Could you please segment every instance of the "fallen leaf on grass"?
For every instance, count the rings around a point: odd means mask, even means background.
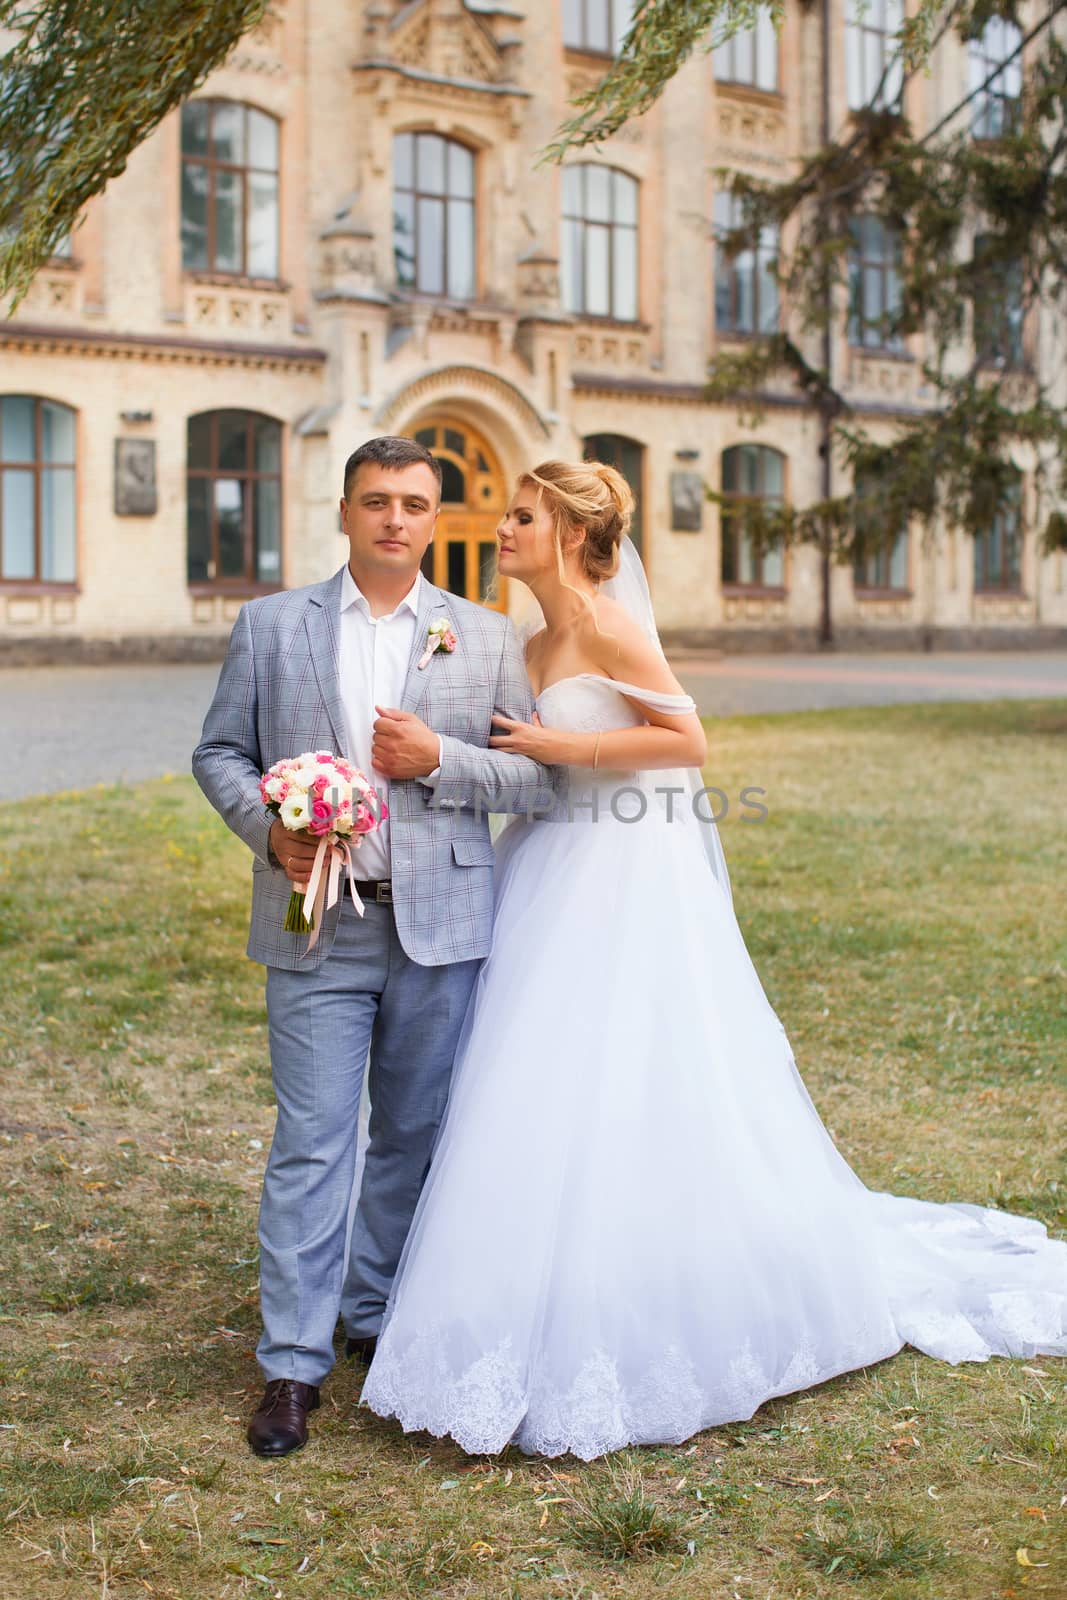
[[[1017,1562],[1021,1567],[1028,1568],[1041,1568],[1049,1566],[1049,1562],[1036,1562],[1031,1559],[1027,1547],[1019,1547],[1016,1552],[1016,1558]]]

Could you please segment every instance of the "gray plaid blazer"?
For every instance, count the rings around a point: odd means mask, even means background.
[[[424,583],[402,705],[443,737],[441,771],[435,791],[415,780],[390,784],[391,864],[395,920],[403,948],[417,964],[436,965],[484,957],[489,951],[492,925],[494,855],[487,812],[532,812],[552,806],[552,773],[529,758],[486,748],[494,712],[529,722],[533,707],[521,649],[508,618]],[[333,943],[339,908],[327,913],[321,935],[309,959],[302,961],[307,938],[283,930],[291,886],[268,846],[271,818],[259,794],[259,778],[275,761],[317,748],[346,752],[346,731],[338,680],[338,649],[342,569],[327,582],[258,599],[243,606],[232,629],[228,652],[191,768],[208,800],[253,853],[253,891],[248,956],[268,966],[314,970]],[[459,643],[454,653],[436,652],[425,669],[417,670],[431,619],[447,614]]]

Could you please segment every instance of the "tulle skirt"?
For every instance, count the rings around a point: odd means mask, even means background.
[[[470,1453],[496,1452],[512,1441],[529,1453],[591,1457],[634,1443],[680,1442],[704,1427],[749,1417],[763,1402],[890,1356],[906,1343],[950,1362],[1067,1351],[1067,1244],[1048,1240],[1041,1224],[969,1205],[934,1205],[866,1190],[833,1145],[798,1075],[786,1034],[763,993],[726,895],[711,879],[697,834],[652,816],[630,825],[602,815],[596,825],[513,822],[500,841],[494,947],[479,976],[459,1049],[450,1101],[363,1392],[363,1402],[407,1428],[451,1436]]]

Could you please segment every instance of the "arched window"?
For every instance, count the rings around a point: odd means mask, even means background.
[[[1021,565],[1023,538],[1022,517],[1022,480],[1017,477],[1011,488],[1006,504],[994,515],[988,527],[974,536],[974,591],[1017,592],[1021,589]]]
[[[846,0],[846,83],[848,104],[851,109],[888,108],[899,103],[902,87],[902,71],[896,36],[903,22],[903,0]]]
[[[632,21],[633,0],[562,0],[563,41],[566,47],[599,54],[614,54],[618,52]]]
[[[66,406],[34,395],[0,395],[0,582],[73,583],[76,577],[75,469],[75,412]]]
[[[848,323],[848,340],[852,346],[898,352],[903,349],[903,340],[892,324],[901,306],[900,256],[901,240],[898,229],[874,215],[866,214],[854,219],[850,225],[852,239],[849,260],[850,305]]]
[[[975,138],[996,139],[1011,133],[1017,126],[1021,104],[1022,74],[1020,47],[1022,36],[1017,24],[994,15],[988,21],[980,37],[971,40],[969,48],[970,88],[975,97],[972,101],[972,130]]]
[[[576,313],[632,321],[638,318],[638,183],[620,170],[597,164],[579,164],[563,168],[562,286],[565,309]]]
[[[777,265],[779,250],[779,230],[776,224],[761,226],[755,249],[742,249],[731,255],[726,248],[726,240],[745,220],[741,198],[726,190],[718,190],[714,200],[714,235],[716,243],[715,276],[715,321],[718,332],[734,335],[749,335],[775,332],[778,326],[779,312]]]
[[[616,468],[626,480],[635,499],[635,507],[629,535],[643,556],[643,487],[644,445],[632,439],[614,434],[598,434],[585,437],[583,444],[583,457],[587,460],[598,460]]]
[[[281,494],[281,425],[273,419],[247,411],[223,410],[191,416],[187,429],[187,547],[189,584],[281,585],[282,523]]]
[[[733,586],[780,587],[785,579],[782,547],[766,547],[755,537],[753,525],[761,508],[772,509],[783,504],[785,456],[768,446],[744,444],[723,451],[721,492],[724,498],[720,514],[722,546],[722,583]]]
[[[771,92],[778,90],[778,37],[770,11],[761,7],[757,12],[755,27],[739,30],[714,50],[714,68],[716,80],[720,82],[732,82]]]
[[[241,103],[224,100],[196,99],[183,105],[181,115],[181,222],[182,260],[184,270],[277,279],[279,272],[279,124],[273,116]]]
[[[465,145],[433,133],[399,133],[394,138],[394,259],[397,285],[423,293],[470,300],[475,294],[475,222],[474,153]]]

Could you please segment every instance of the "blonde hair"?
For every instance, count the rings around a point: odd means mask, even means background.
[[[598,584],[614,576],[618,568],[620,543],[630,526],[635,503],[627,481],[615,468],[596,460],[573,463],[551,459],[520,475],[517,486],[535,488],[544,500],[553,521],[561,580],[564,551],[578,545],[577,536],[584,530],[584,540],[580,545],[580,563],[583,576]]]

